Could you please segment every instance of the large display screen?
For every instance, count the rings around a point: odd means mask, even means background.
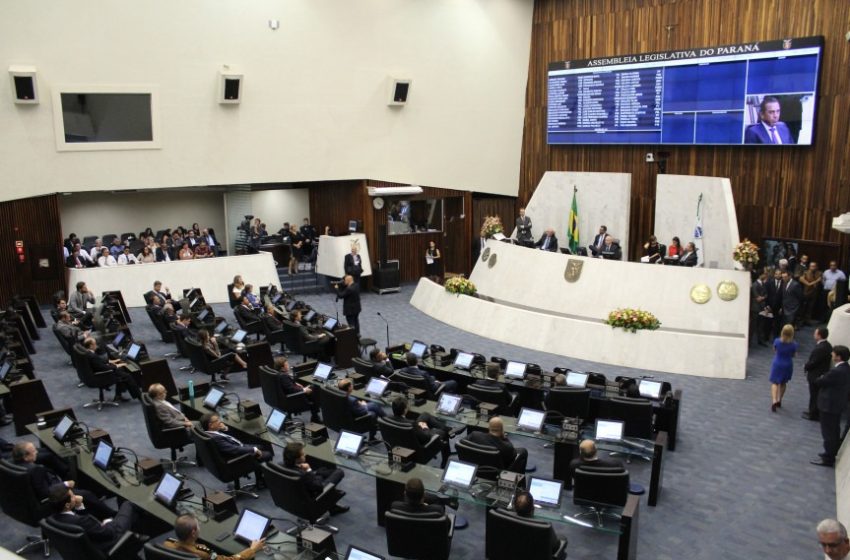
[[[762,42],[550,63],[548,75],[547,144],[803,145],[811,145],[813,140],[818,79],[823,45],[822,36]]]

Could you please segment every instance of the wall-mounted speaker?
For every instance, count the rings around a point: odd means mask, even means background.
[[[388,106],[403,106],[407,103],[412,83],[412,79],[391,78],[388,79],[389,87]]]
[[[238,74],[225,71],[221,71],[219,78],[218,102],[221,104],[240,104],[242,97],[242,92],[244,80],[242,74]]]
[[[37,73],[35,67],[23,66],[10,66],[9,71],[12,88],[14,102],[17,104],[38,104],[39,102],[37,83]]]

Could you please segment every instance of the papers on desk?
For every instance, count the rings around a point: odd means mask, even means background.
[[[492,236],[494,240],[500,241],[504,240],[506,237],[503,233],[499,232],[500,233],[496,233]]]
[[[426,264],[429,265],[433,264],[435,262],[433,257],[426,255]]]
[[[649,256],[644,256],[640,258],[640,262],[643,263],[650,263]]]

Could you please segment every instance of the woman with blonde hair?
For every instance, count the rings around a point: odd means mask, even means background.
[[[798,348],[798,344],[794,340],[794,327],[787,323],[782,329],[779,337],[775,339],[774,344],[775,354],[771,366],[770,375],[772,403],[771,408],[772,412],[776,412],[777,408],[781,408],[781,402],[785,392],[787,383],[791,379],[793,371],[793,358]]]

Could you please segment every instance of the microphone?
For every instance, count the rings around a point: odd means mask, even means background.
[[[384,321],[386,325],[386,329],[387,347],[388,349],[390,346],[390,332],[389,323],[385,317],[380,313],[382,312],[376,312],[377,316],[378,316]]]
[[[179,474],[177,477],[182,479],[191,481],[198,485],[202,490],[203,494],[203,498],[207,498],[207,490],[205,486],[200,482],[196,479],[184,474]]]
[[[91,438],[89,426],[85,423],[79,420],[75,420],[75,425],[80,426],[84,428],[84,433],[85,437],[86,447],[89,451],[92,451],[93,443]]]
[[[133,470],[138,478],[140,470],[139,459],[138,454],[133,450],[129,448],[125,447],[119,447],[121,446],[115,448],[115,451],[126,451],[130,453],[133,457],[135,461]]]
[[[240,420],[241,420],[242,412],[242,406],[240,397],[238,393],[234,392],[227,392],[224,396],[230,395],[235,397],[237,401],[237,414]]]

